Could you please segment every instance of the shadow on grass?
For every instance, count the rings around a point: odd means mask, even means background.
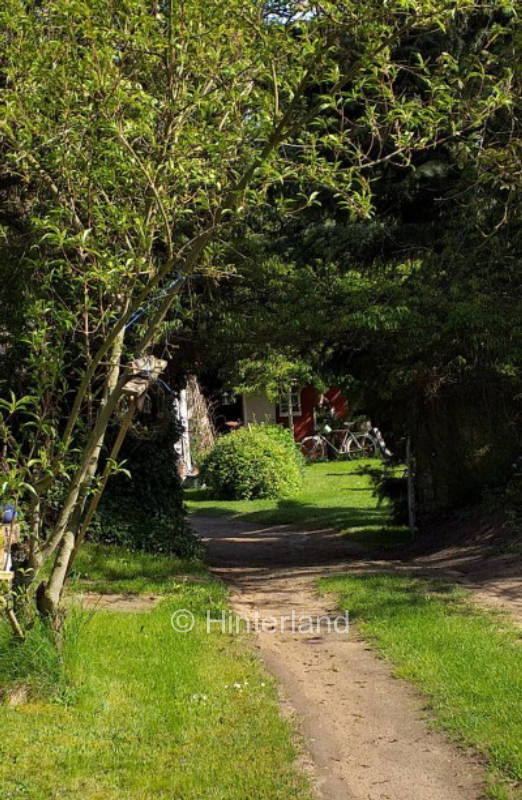
[[[373,546],[387,546],[408,543],[411,538],[406,526],[394,525],[390,520],[389,510],[385,507],[358,507],[354,505],[320,505],[308,503],[302,498],[288,498],[278,500],[272,508],[240,507],[236,502],[218,501],[213,502],[204,494],[198,498],[206,500],[205,505],[193,512],[194,516],[217,517],[230,517],[250,523],[264,525],[290,525],[310,530],[325,528],[334,528],[345,537],[355,541]],[[199,499],[192,494],[190,500]]]
[[[341,606],[348,606],[352,620],[384,620],[395,618],[407,610],[430,611],[434,602],[442,604],[455,615],[464,616],[475,616],[480,612],[472,606],[460,602],[468,593],[463,589],[445,581],[422,578],[406,574],[398,576],[393,574],[369,572],[370,573],[340,575],[320,581],[319,586],[322,591],[338,592]]]
[[[214,499],[209,491],[201,489],[186,491],[186,498],[196,527],[209,546],[211,557],[219,558],[220,563],[249,564],[322,564],[363,554],[364,550],[387,549],[410,543],[410,534],[405,526],[393,524],[388,505],[378,503],[367,475],[368,465],[347,462],[334,464],[326,463],[305,466],[303,487],[293,495],[279,499],[229,500]]]
[[[348,473],[351,476],[367,476],[368,472],[367,468],[362,468],[353,470],[349,473],[343,472],[329,472],[324,475],[327,477],[337,477],[346,478]]]
[[[359,508],[355,506],[336,506],[311,504],[302,499],[290,498],[277,500],[272,508],[256,509],[255,505],[250,508],[242,508],[234,501],[228,501],[217,500],[213,503],[207,495],[205,505],[192,513],[197,516],[231,516],[254,522],[265,522],[269,524],[305,524],[310,527],[329,526],[343,528],[355,526],[386,524],[389,519],[389,511],[384,508]]]
[[[121,547],[108,546],[88,543],[79,553],[71,577],[73,588],[82,588],[101,593],[164,593],[170,591],[175,580],[180,577],[199,578],[205,575],[206,570],[202,562],[196,559],[187,560],[165,555],[131,551]]]
[[[405,537],[409,535],[404,529],[386,525],[384,520],[370,509],[357,509],[349,516],[350,526],[341,529],[334,523],[345,519],[345,509],[331,509],[332,513],[327,519],[318,519],[310,515],[308,519],[297,524],[292,506],[287,506],[291,512],[287,524],[281,522],[281,515],[275,523],[267,520],[265,514],[255,514],[239,517],[215,517],[209,508],[206,516],[199,515],[193,518],[193,525],[207,547],[207,557],[211,565],[243,568],[256,567],[303,566],[310,567],[349,561],[366,557],[374,558],[378,549],[380,558],[394,557],[395,547],[404,543]]]

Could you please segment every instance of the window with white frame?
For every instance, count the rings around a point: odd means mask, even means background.
[[[290,393],[281,393],[279,400],[279,415],[282,417],[289,417],[289,400],[290,398],[292,412],[292,416],[299,416],[302,414],[301,403],[301,391],[295,387]]]

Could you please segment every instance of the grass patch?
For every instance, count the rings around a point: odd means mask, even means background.
[[[504,616],[484,611],[467,600],[463,590],[446,584],[403,576],[369,575],[365,576],[337,576],[320,581],[321,592],[337,592],[340,607],[349,611],[351,617],[380,651],[396,665],[396,674],[417,684],[430,697],[430,707],[438,724],[460,743],[473,746],[487,758],[491,768],[490,796],[500,799],[522,797],[522,654],[519,631],[512,628]]]
[[[389,546],[403,543],[409,540],[409,532],[406,527],[392,524],[390,520],[390,508],[385,502],[378,507],[371,480],[365,469],[370,466],[376,468],[381,463],[377,460],[359,460],[308,464],[304,469],[302,488],[289,497],[281,499],[266,499],[234,501],[213,500],[208,491],[201,489],[186,490],[187,506],[190,514],[215,516],[228,515],[263,524],[291,524],[302,525],[308,528],[332,527],[338,529],[351,539],[369,546]]]
[[[241,637],[206,632],[206,609],[217,617],[226,606],[226,589],[216,580],[175,582],[171,575],[187,570],[187,564],[167,557],[125,553],[114,548],[87,548],[79,564],[96,584],[116,591],[137,589],[141,569],[145,569],[146,591],[161,589],[166,597],[150,613],[74,612],[75,625],[64,633],[64,652],[60,657],[40,648],[40,661],[30,660],[38,650],[37,641],[18,646],[19,670],[13,675],[13,648],[4,623],[0,623],[0,653],[11,652],[11,658],[0,658],[0,685],[10,680],[31,681],[50,665],[54,691],[46,699],[41,692],[31,692],[28,701],[15,707],[0,703],[0,797],[12,800],[178,800],[288,800],[311,800],[305,779],[295,768],[291,730],[279,715],[275,687]],[[196,624],[189,634],[174,633],[170,615],[179,608],[192,611]],[[63,678],[71,690],[63,692]],[[202,568],[195,565],[198,579]]]
[[[175,591],[181,577],[190,576],[206,576],[206,566],[198,559],[187,560],[172,556],[164,556],[141,551],[132,551],[126,548],[92,543],[87,543],[80,551],[74,565],[74,569],[71,575],[70,590],[74,592],[85,590],[100,593],[145,594],[164,594]]]
[[[0,699],[13,697],[20,693],[22,697],[42,697],[53,696],[57,702],[67,702],[72,695],[72,687],[68,678],[75,660],[74,647],[79,617],[75,610],[67,620],[64,638],[64,645],[60,652],[56,648],[53,637],[47,625],[38,621],[27,633],[25,642],[21,644],[13,638],[10,627],[2,620],[0,624]]]

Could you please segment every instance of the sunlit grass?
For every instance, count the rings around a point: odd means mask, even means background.
[[[139,551],[131,551],[126,548],[87,543],[80,551],[75,562],[71,578],[70,591],[82,590],[102,593],[161,594],[172,592],[185,576],[206,576],[206,566],[198,559],[189,560]]]
[[[332,527],[338,529],[355,541],[360,541],[366,545],[391,545],[407,541],[410,535],[405,527],[392,524],[390,520],[390,508],[385,504],[378,506],[373,490],[372,480],[366,471],[368,467],[378,467],[380,462],[376,460],[357,460],[309,464],[304,468],[302,488],[292,496],[281,499],[263,499],[248,501],[224,501],[212,499],[208,491],[204,489],[186,491],[187,507],[192,515],[231,515],[262,524],[294,524],[309,528]]]
[[[430,697],[430,707],[438,723],[458,741],[475,747],[489,759],[492,777],[491,796],[497,798],[520,798],[522,794],[522,652],[520,633],[502,616],[484,611],[467,600],[464,590],[443,584],[404,576],[378,575],[347,575],[325,579],[320,582],[320,591],[337,593],[340,608],[348,610],[352,621],[358,624],[379,650],[395,664],[398,675],[417,684]]]
[[[310,800],[306,780],[295,766],[291,729],[279,716],[275,687],[241,637],[206,631],[206,611],[216,618],[226,607],[226,590],[220,582],[201,575],[201,565],[196,565],[196,580],[172,578],[188,567],[175,559],[99,548],[88,550],[78,564],[99,588],[111,589],[110,576],[115,591],[136,590],[143,570],[147,593],[153,589],[166,595],[159,605],[148,613],[72,612],[73,625],[66,631],[60,656],[47,649],[45,631],[32,638],[25,656],[12,644],[5,624],[0,623],[0,688],[5,692],[0,708],[0,798],[8,800],[230,800],[270,800]],[[176,609],[188,609],[195,615],[195,627],[189,634],[174,633],[170,617]],[[9,687],[28,685],[29,700],[9,708]]]

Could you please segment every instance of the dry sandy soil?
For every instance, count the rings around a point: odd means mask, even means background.
[[[134,613],[151,611],[163,598],[159,595],[153,595],[145,596],[141,595],[119,594],[104,594],[89,592],[75,595],[74,600],[79,602],[83,608],[93,610],[105,610],[117,612],[125,612]]]
[[[270,672],[277,678],[285,711],[294,717],[303,736],[306,752],[303,765],[310,770],[318,798],[325,800],[477,800],[483,796],[483,769],[478,760],[459,750],[441,734],[430,729],[422,698],[410,684],[394,678],[388,665],[376,655],[352,627],[349,633],[328,632],[325,619],[319,632],[280,631],[280,623],[256,634],[256,645]],[[364,559],[359,549],[332,530],[301,531],[290,526],[263,527],[235,519],[196,516],[191,523],[206,545],[211,569],[231,586],[233,611],[252,620],[257,611],[261,618],[289,616],[294,609],[296,617],[336,617],[335,600],[317,596],[316,579],[338,571],[408,569],[459,581],[482,592],[482,600],[520,611],[519,601],[520,578],[513,574],[481,575],[479,560],[450,550],[435,555],[411,557],[408,561]]]

